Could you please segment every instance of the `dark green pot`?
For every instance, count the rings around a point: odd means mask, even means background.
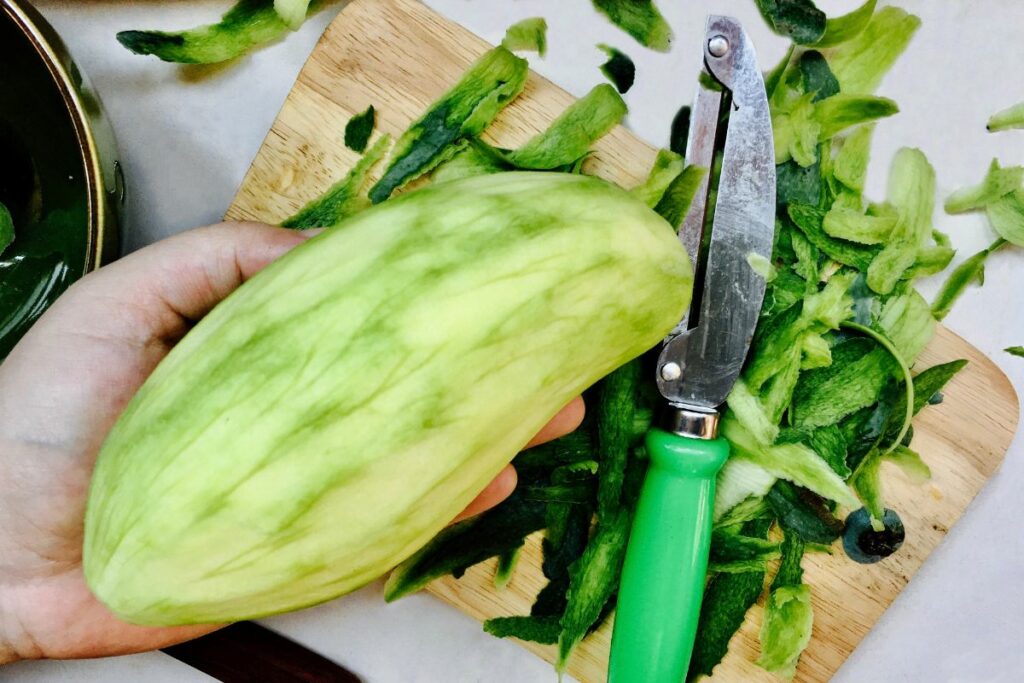
[[[99,99],[73,61],[57,34],[31,6],[21,0],[0,0],[0,199],[11,212],[15,225],[15,240],[0,256],[0,359],[4,358],[33,322],[72,282],[116,257],[119,243],[119,214],[125,199],[124,182],[113,133],[100,105]]]

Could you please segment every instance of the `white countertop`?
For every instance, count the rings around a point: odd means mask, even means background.
[[[304,61],[338,6],[331,6],[283,42],[222,68],[180,68],[129,54],[113,40],[116,30],[186,27],[214,19],[229,3],[203,0],[153,2],[37,0],[37,5],[61,32],[77,60],[101,94],[117,132],[132,201],[125,247],[131,249],[194,226],[215,222],[224,211]],[[836,676],[836,681],[1014,681],[1024,672],[1024,540],[1018,516],[1024,479],[1024,438],[1018,436],[1000,471]],[[988,135],[983,126],[989,114],[1024,98],[1020,69],[1024,61],[1024,4],[1016,0],[903,0],[895,3],[921,16],[925,25],[880,90],[898,101],[903,113],[877,126],[868,194],[883,198],[887,165],[898,146],[920,146],[936,167],[940,194],[980,180],[994,155],[1007,164],[1024,164],[1024,131]],[[369,683],[456,681],[554,682],[552,668],[517,645],[486,636],[475,621],[429,597],[418,595],[387,606],[375,585],[333,603],[263,622],[354,670]],[[785,43],[768,32],[750,0],[659,0],[678,36],[669,56],[646,51],[597,15],[586,0],[550,2],[543,0],[427,0],[430,5],[495,43],[510,23],[529,16],[544,15],[550,24],[548,59],[530,58],[536,69],[578,96],[601,80],[596,42],[608,42],[631,54],[638,67],[637,85],[625,97],[632,111],[627,125],[653,144],[666,144],[670,118],[692,95],[704,15],[711,10],[740,17],[755,39],[763,68],[775,64]],[[1005,346],[1024,344],[1024,249],[996,253],[990,260],[985,288],[970,290],[947,319],[947,325],[993,357],[1024,393],[1024,361],[1001,352]],[[27,662],[0,669],[4,681],[198,681],[211,679],[160,653],[84,662]],[[993,239],[982,215],[948,217],[939,211],[935,225],[951,234],[960,262]],[[854,6],[849,0],[820,0],[818,5],[833,15]],[[929,282],[922,288],[929,297],[939,282]]]

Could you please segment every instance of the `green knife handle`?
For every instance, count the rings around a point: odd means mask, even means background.
[[[711,532],[715,479],[730,451],[725,439],[704,440],[684,437],[656,429],[646,435],[650,466],[643,485],[625,558],[616,611],[609,667],[609,683],[680,683],[686,676],[696,632],[705,583]]]

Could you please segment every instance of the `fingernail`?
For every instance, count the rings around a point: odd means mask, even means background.
[[[298,234],[302,235],[306,239],[310,239],[320,234],[325,231],[325,228],[313,228],[299,231],[298,230]]]

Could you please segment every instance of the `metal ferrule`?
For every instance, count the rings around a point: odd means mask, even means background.
[[[717,411],[702,410],[678,404],[670,403],[662,419],[662,428],[670,432],[684,437],[708,440],[717,438],[719,415]]]

